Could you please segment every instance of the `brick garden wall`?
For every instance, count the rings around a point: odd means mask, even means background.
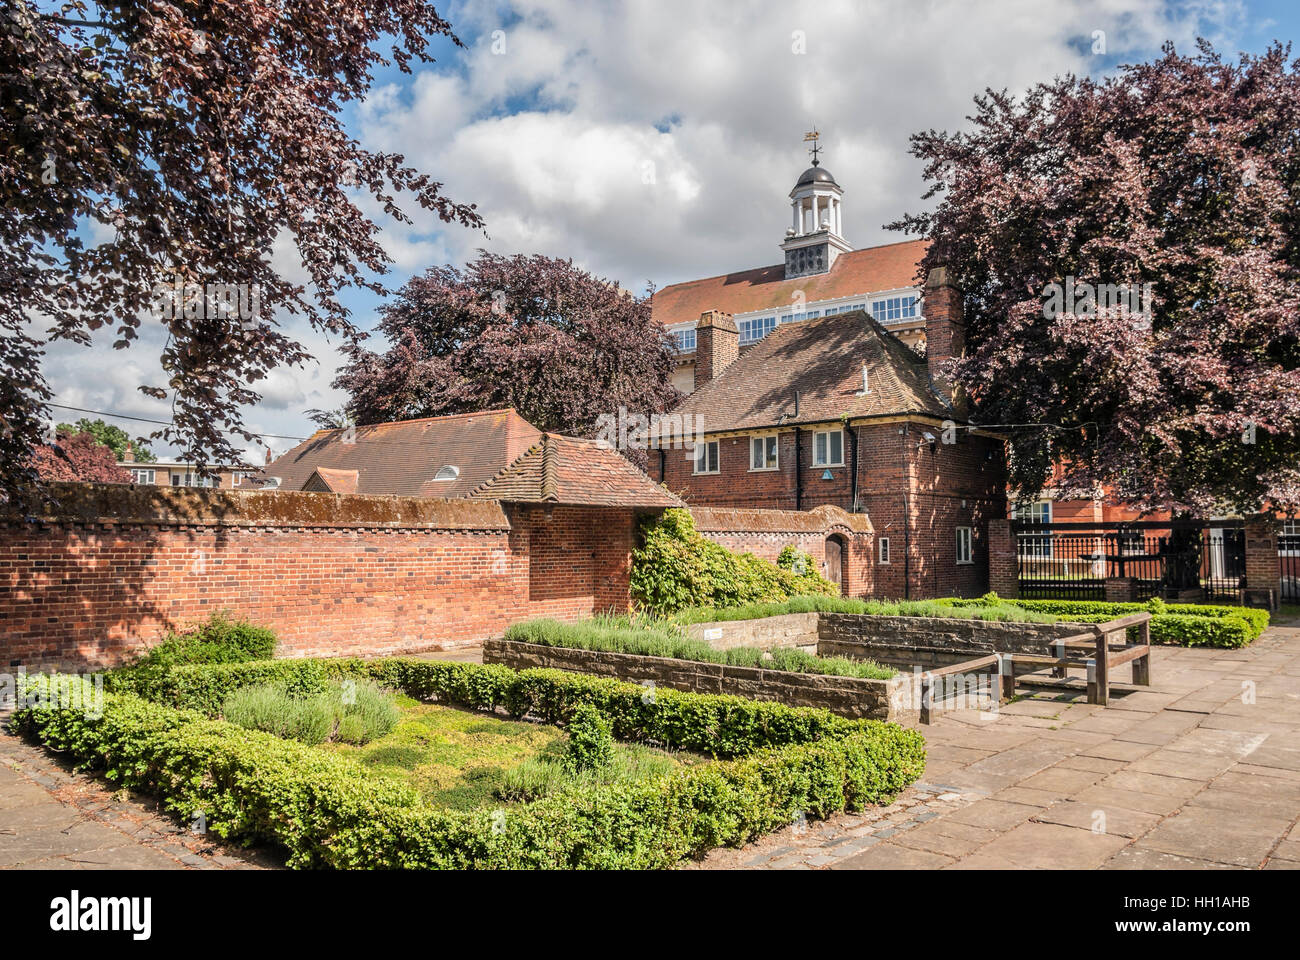
[[[612,508],[512,507],[490,502],[278,492],[244,492],[77,484],[60,487],[60,506],[35,520],[0,520],[0,662],[5,666],[109,666],[120,662],[167,634],[224,608],[279,633],[281,655],[377,655],[467,646],[500,634],[509,623],[537,615],[576,620],[607,608],[627,609],[629,564],[635,520],[632,511]]]
[[[826,542],[832,535],[841,541],[843,584],[843,593],[848,596],[871,596],[874,590],[873,530],[870,518],[862,514],[850,514],[836,506],[824,505],[816,509],[803,511],[725,508],[702,506],[690,508],[700,534],[735,552],[750,552],[763,559],[775,561],[786,546],[791,545],[812,556],[822,576],[828,576]]]

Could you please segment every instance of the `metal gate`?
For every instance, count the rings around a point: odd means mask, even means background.
[[[1300,602],[1300,521],[1290,520],[1282,524],[1278,539],[1281,589],[1281,601],[1286,602]]]
[[[1012,522],[1016,537],[1020,597],[1036,599],[1104,600],[1106,580],[1116,578],[1133,578],[1137,600],[1195,594],[1221,602],[1241,603],[1245,586],[1245,544],[1243,521],[1224,520],[1205,523],[1138,522],[1132,523],[1054,523]],[[1296,542],[1293,589],[1300,590],[1300,530]]]

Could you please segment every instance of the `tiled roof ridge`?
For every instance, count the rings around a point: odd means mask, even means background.
[[[729,271],[720,274],[688,280],[666,285],[658,291],[687,287],[740,275],[778,269],[784,269],[785,263],[769,264]],[[913,238],[893,242],[855,249],[840,257],[849,256],[915,243],[930,243],[926,238]]]
[[[556,502],[559,498],[559,493],[557,473],[557,453],[555,439],[549,434],[543,434],[542,440],[541,467],[541,480],[540,493],[543,501]]]

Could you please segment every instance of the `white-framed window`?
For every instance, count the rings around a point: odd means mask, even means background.
[[[752,344],[757,342],[774,330],[777,324],[777,318],[775,314],[770,316],[744,319],[738,322],[739,336],[740,345]]]
[[[967,526],[958,526],[956,530],[956,564],[972,564],[972,528]]]
[[[910,294],[883,298],[872,302],[871,309],[873,317],[882,324],[897,323],[919,317],[917,307],[918,297]]]
[[[750,446],[750,471],[769,470],[775,470],[779,467],[778,456],[778,437],[774,435],[751,437]]]
[[[681,353],[696,351],[697,339],[696,328],[690,328],[674,331],[672,334],[675,344],[676,350]]]
[[[213,488],[219,486],[218,481],[213,478],[202,476],[196,472],[186,472],[182,473],[171,473],[171,485],[200,488]]]
[[[1291,557],[1300,556],[1300,520],[1289,520],[1282,523],[1278,544],[1281,555]]]
[[[1034,523],[1050,524],[1052,520],[1052,500],[1043,500],[1024,502],[1012,506],[1012,519],[1018,519]]]
[[[719,472],[719,455],[720,445],[719,441],[696,442],[693,473],[697,475],[706,474],[715,474]]]
[[[132,483],[139,484],[154,484],[156,476],[155,470],[144,468],[134,468],[130,471],[132,479]]]
[[[844,447],[842,430],[830,430],[828,431],[819,431],[814,434],[814,466],[821,467],[844,466],[843,452]]]
[[[887,537],[882,537],[878,539],[879,549],[879,564],[890,564],[890,539]]]
[[[1012,519],[1017,519],[1032,523],[1052,524],[1052,500],[1041,499],[1036,501],[1025,501],[1012,506]],[[1042,534],[1021,534],[1018,538],[1018,552],[1020,556],[1050,558],[1053,554],[1053,545],[1051,533]]]

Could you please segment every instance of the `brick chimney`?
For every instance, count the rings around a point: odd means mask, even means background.
[[[694,378],[694,387],[696,391],[716,378],[739,357],[739,332],[732,315],[719,310],[710,310],[701,314],[696,329],[696,344]]]
[[[135,459],[133,445],[130,441],[127,441],[123,455],[122,462],[127,463],[134,463]]]
[[[946,267],[937,267],[930,270],[922,296],[922,305],[925,321],[927,365],[932,383],[940,396],[950,401],[959,412],[965,408],[965,398],[959,389],[955,392],[944,370],[946,361],[964,356],[966,336],[962,294],[948,278]]]
[[[273,460],[272,449],[268,446],[266,449],[265,457],[265,461],[266,465],[270,465]]]

